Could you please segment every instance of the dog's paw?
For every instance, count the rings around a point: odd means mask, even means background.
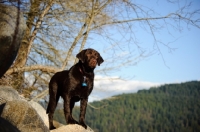
[[[69,119],[71,120],[68,120],[68,124],[77,124],[79,123],[75,120],[73,119]]]
[[[49,129],[50,130],[56,129],[56,127],[52,126],[50,126]]]
[[[86,129],[87,129],[87,125],[83,122],[81,122],[78,124],[82,126]]]

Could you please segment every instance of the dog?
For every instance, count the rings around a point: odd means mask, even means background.
[[[100,66],[100,64],[104,62],[104,61],[100,54],[95,50],[90,48],[88,49],[82,50],[81,52],[76,55],[76,57],[80,60],[68,70],[66,70],[59,72],[55,73],[52,77],[49,83],[49,96],[50,94],[48,106],[46,112],[48,114],[49,122],[49,130],[56,129],[53,124],[53,115],[57,105],[60,96],[63,98],[64,102],[64,113],[67,124],[78,124],[82,126],[86,129],[87,129],[87,125],[85,123],[85,117],[88,98],[93,89],[94,75],[94,70],[96,66],[96,65]],[[75,102],[77,102],[80,101],[80,111],[79,122],[75,120],[72,116],[72,110],[75,104]]]

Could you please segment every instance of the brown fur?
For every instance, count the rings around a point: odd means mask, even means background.
[[[93,49],[87,49],[82,51],[76,56],[79,60],[79,62],[73,66],[68,70],[57,72],[51,79],[49,83],[49,94],[50,94],[48,107],[46,112],[47,112],[49,119],[49,128],[50,130],[55,129],[54,125],[53,124],[53,115],[58,102],[60,96],[63,98],[64,102],[64,111],[65,117],[67,124],[79,124],[83,126],[85,128],[87,128],[87,125],[85,123],[85,116],[88,99],[88,97],[90,94],[93,88],[94,74],[94,70],[97,64],[99,65],[104,61],[103,59],[97,51]],[[80,106],[80,113],[79,122],[75,120],[72,116],[72,110],[74,106],[75,102],[79,101],[80,100],[81,101]],[[88,86],[81,86],[84,81],[84,76],[86,77],[85,82]]]

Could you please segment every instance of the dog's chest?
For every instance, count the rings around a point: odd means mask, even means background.
[[[68,82],[65,83],[67,83],[67,87],[66,89],[70,94],[72,96],[79,96],[80,98],[86,96],[88,96],[91,91],[92,91],[93,87],[93,78],[91,77],[83,76],[79,76],[75,78],[70,78]]]
[[[76,87],[76,89],[83,92],[86,91],[91,90],[89,89],[93,88],[93,79],[91,78],[86,77],[88,76],[85,76],[81,77],[81,78],[79,82]]]

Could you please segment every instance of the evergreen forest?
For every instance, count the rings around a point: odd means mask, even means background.
[[[176,84],[167,84],[157,87],[153,87],[148,90],[141,90],[136,93],[118,95],[111,98],[93,102],[89,104],[99,109],[93,108],[89,106],[87,107],[86,120],[87,125],[91,127],[95,132],[200,132],[200,81],[192,81],[184,83]],[[56,120],[66,125],[65,119],[63,115],[63,110],[60,109],[55,112],[55,120]],[[78,121],[79,113],[79,107],[76,106],[73,111],[73,115]]]

